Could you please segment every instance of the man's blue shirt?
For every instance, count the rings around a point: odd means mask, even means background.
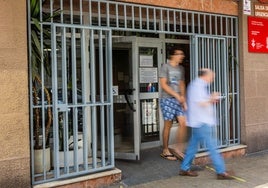
[[[215,125],[216,122],[214,106],[213,104],[203,105],[203,107],[200,103],[204,102],[208,102],[210,99],[210,93],[208,90],[208,83],[207,83],[203,80],[199,78],[197,78],[192,82],[191,82],[187,89],[187,104],[188,108],[187,112],[188,126],[196,128],[201,126],[202,124]]]

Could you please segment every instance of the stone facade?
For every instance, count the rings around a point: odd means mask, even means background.
[[[241,82],[240,86],[241,96],[241,136],[242,142],[248,146],[247,152],[250,153],[268,149],[268,106],[268,74],[265,72],[268,71],[268,54],[262,53],[248,53],[248,29],[247,18],[248,16],[243,14],[243,2],[240,2],[239,15],[240,20],[239,24],[240,34],[240,47],[239,45],[240,53],[240,74]],[[252,6],[258,0],[252,0]],[[255,13],[252,9],[252,15]]]
[[[27,47],[27,15],[26,2],[23,0],[18,0],[14,1],[6,0],[0,0],[0,30],[1,34],[0,39],[0,91],[0,101],[1,105],[0,110],[0,138],[1,142],[0,163],[1,168],[0,175],[0,187],[30,187],[31,178],[30,175],[30,159],[29,124],[29,104],[28,81],[28,70]]]

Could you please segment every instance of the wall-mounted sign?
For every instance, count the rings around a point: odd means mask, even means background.
[[[119,94],[118,85],[116,85],[112,87],[113,95],[118,95]]]
[[[264,3],[268,3],[268,0],[258,0],[259,2]]]
[[[243,13],[249,15],[251,15],[251,0],[243,0]]]
[[[263,17],[267,17],[268,19],[268,4],[264,4],[256,3],[255,2],[254,9],[255,16]]]
[[[248,51],[251,52],[268,53],[268,34],[267,30],[268,26],[268,19],[264,18],[248,16]]]

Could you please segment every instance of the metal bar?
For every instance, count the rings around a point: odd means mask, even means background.
[[[67,63],[66,59],[67,55],[66,50],[67,45],[66,42],[66,28],[64,27],[65,28],[61,28],[62,38],[61,36],[62,46],[62,69],[62,97],[63,99],[62,104],[63,102],[66,106],[68,103],[68,86],[67,79],[68,81],[67,74]],[[65,139],[68,138],[69,127],[68,126],[68,112],[64,112],[63,119],[63,131],[64,147],[64,151],[68,150],[68,141]],[[68,163],[64,168],[65,173],[69,173],[69,168]],[[65,160],[68,161],[69,157],[65,151],[64,156]]]
[[[180,10],[180,31],[182,34],[183,30],[183,26],[182,28],[183,23],[182,18],[182,12]]]
[[[163,9],[160,9],[160,28],[158,28],[162,31],[164,31],[164,27],[163,14]]]
[[[149,25],[150,27],[149,20],[150,22],[149,17],[149,11],[147,6],[146,10],[146,14],[147,26],[147,30],[150,30],[150,28]]]
[[[124,5],[124,24],[125,30],[127,27],[127,16],[126,9],[126,5]]]
[[[83,24],[83,7],[82,0],[79,1],[79,5],[80,11],[79,10],[80,17],[80,24]]]
[[[228,28],[229,30],[228,23],[228,19],[229,18],[225,17],[225,22],[226,20],[225,27],[225,35],[228,35]]]
[[[87,40],[86,35],[85,29],[81,29],[81,69],[81,76],[82,102],[84,104],[86,104],[87,99],[86,94],[86,80],[87,74],[86,70],[88,69],[86,55],[85,50],[87,50],[86,41]],[[86,125],[87,121],[87,117],[85,111],[86,111],[86,107],[82,107],[83,121],[83,140],[83,159],[84,165],[83,165],[85,170],[88,170],[88,157],[87,159],[88,151],[88,146],[87,142],[88,138],[87,133],[87,127]]]
[[[99,1],[97,6],[98,18],[98,26],[101,26],[101,10],[100,3]]]
[[[113,104],[112,85],[113,81],[112,74],[112,51],[108,49],[112,49],[112,35],[111,31],[107,31],[108,35],[107,44],[108,48],[105,49],[109,52],[107,52],[108,62],[107,60],[108,66],[107,64],[108,70],[108,75],[107,77],[109,78],[107,83],[108,87],[108,89],[109,101]],[[111,109],[109,109],[109,117],[108,119],[110,120],[108,124],[109,126],[109,141],[110,145],[109,147],[111,151],[110,156],[110,160],[111,166],[113,166],[115,165],[114,160],[114,136],[113,138],[114,132],[114,126],[113,109],[113,105],[111,105],[107,107]]]
[[[173,10],[173,31],[176,32],[176,12],[177,11]]]
[[[70,21],[72,25],[73,23],[73,0],[68,1],[70,2]],[[51,2],[53,2],[52,0]]]
[[[236,99],[237,101],[236,110],[234,109],[232,110],[237,112],[236,113],[233,117],[240,117],[240,85],[239,68],[239,50],[238,48],[239,40],[237,37],[235,40],[235,58],[235,64],[236,70],[235,74],[233,69],[233,74],[237,75],[236,76]],[[241,134],[240,131],[241,121],[240,123],[240,118],[236,118],[237,120],[234,124],[234,125],[238,125],[237,127],[238,143],[240,143]],[[238,25],[237,23],[236,26],[236,32],[238,32]],[[236,17],[236,24],[238,21],[238,19]],[[238,36],[238,33],[236,33],[236,36]],[[235,92],[234,90],[233,92]],[[234,104],[236,104],[235,102]]]
[[[168,33],[170,30],[170,23],[169,10],[166,11],[167,15],[167,28],[166,26]]]
[[[52,53],[53,51],[51,58],[52,58],[52,62],[54,62],[52,65],[52,78],[54,78],[53,82],[52,83],[52,91],[56,91],[58,87],[57,84],[57,57],[56,50],[57,46],[56,41],[56,28],[53,24],[52,26]],[[52,92],[53,102],[53,133],[54,141],[53,145],[54,151],[58,151],[59,149],[59,142],[58,129],[59,131],[58,124],[58,116],[57,109],[58,103],[53,101],[58,101],[58,97],[57,92]],[[54,152],[54,172],[55,178],[56,178],[60,177],[59,162],[58,164],[59,158],[58,152]]]
[[[60,11],[60,18],[61,22],[59,23],[64,23],[64,16],[63,11]],[[60,0],[60,10],[64,10],[63,5],[63,0]]]
[[[217,19],[218,21],[218,16],[215,16],[214,19],[215,33],[213,34],[218,35],[218,26]]]
[[[206,29],[207,25],[206,24],[206,16],[207,15],[203,14],[203,24],[204,30],[204,34],[207,34]]]
[[[157,26],[156,22],[157,24],[156,15],[156,9],[154,7],[153,11],[153,15],[154,25],[154,31],[158,30],[157,29],[156,24]]]
[[[227,55],[227,49],[226,42],[224,39],[222,43],[223,47],[222,45],[223,51],[222,49],[223,56],[222,60],[223,58],[224,69],[223,73],[225,78],[226,78],[224,86],[225,94],[226,97],[228,95],[227,90],[228,92],[227,84],[229,81],[229,79],[227,75],[228,68],[228,64],[226,59]],[[227,113],[225,117],[226,126],[230,125],[229,124],[229,120],[228,107],[228,102],[230,101],[226,101],[225,104],[225,112]],[[226,128],[225,130],[226,138],[225,140],[228,140],[229,136],[229,129]]]
[[[201,29],[200,18],[200,14],[198,12],[198,34],[201,34]]]
[[[188,19],[189,21],[188,14],[189,16],[188,12],[185,12],[186,16],[186,23],[185,24],[186,28],[186,32],[189,33],[189,24]]]
[[[195,14],[193,13],[192,12],[191,17],[192,31],[191,33],[195,33]]]
[[[118,13],[119,15],[118,10],[118,4],[115,4],[116,12],[116,28],[119,28],[119,18]]]
[[[93,104],[96,103],[96,93],[95,74],[95,66],[96,62],[94,52],[95,52],[94,35],[94,30],[91,30],[90,33],[90,50],[91,54],[90,65],[91,65],[90,70],[90,79],[91,85],[90,83],[91,89],[91,100]],[[96,126],[97,122],[96,117],[97,116],[96,111],[96,107],[94,104],[91,108],[91,131],[92,143],[92,166],[94,169],[97,168],[97,133]]]
[[[141,9],[143,8],[139,7],[139,20],[140,26],[139,24],[140,28],[141,30],[142,28],[142,10]]]
[[[107,2],[106,7],[106,17],[107,27],[110,27],[110,4],[111,3]]]
[[[77,63],[76,58],[77,60],[76,44],[77,46],[76,37],[76,30],[77,29],[73,28],[71,30],[71,45],[72,63],[72,102],[73,104],[77,104],[77,68]],[[77,123],[78,119],[77,115],[78,111],[77,107],[76,107],[72,109],[73,111],[73,136],[74,154],[74,170],[77,171],[78,171],[77,157],[77,147],[78,149],[77,142],[78,138],[77,127]]]
[[[105,66],[107,67],[105,72],[106,78],[106,91],[107,95],[106,100],[112,104],[112,100],[111,102],[109,92],[110,90],[109,83],[110,79],[109,70],[109,66],[111,62],[110,61],[112,60],[110,56],[110,50],[108,49],[111,49],[109,44],[110,40],[109,38],[110,36],[109,31],[106,31],[105,34],[105,44],[106,48],[105,53]],[[111,160],[111,153],[113,148],[111,146],[109,142],[111,138],[109,137],[114,136],[109,134],[110,132],[110,121],[111,123],[110,114],[110,110],[109,106],[105,106],[106,110],[107,118],[106,122],[107,138],[106,137],[107,143],[107,156],[108,162],[110,158]]]
[[[132,29],[135,29],[135,10],[133,5],[131,9],[132,11]]]
[[[103,36],[102,31],[99,31],[98,35],[99,37],[99,85],[100,91],[99,89],[100,97],[100,102],[103,103],[104,101],[104,74],[103,70],[104,66],[103,59],[103,43],[102,45]],[[105,166],[105,136],[104,119],[104,106],[101,106],[100,109],[100,118],[101,136],[101,160],[102,166]]]
[[[89,10],[89,14],[88,12],[89,19],[88,17],[89,25],[92,26],[92,0],[89,0],[89,8],[88,6]]]
[[[224,17],[220,16],[220,24],[221,28],[220,31],[220,35],[223,35],[223,18]]]
[[[210,14],[209,16],[209,34],[213,35],[211,34],[213,34],[212,31],[212,18]]]

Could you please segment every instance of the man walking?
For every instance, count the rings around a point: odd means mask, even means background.
[[[231,175],[226,172],[224,160],[216,148],[216,139],[212,137],[212,133],[213,127],[216,124],[215,109],[214,105],[219,101],[219,93],[212,93],[211,95],[208,89],[209,84],[213,82],[215,75],[213,71],[209,69],[201,69],[199,72],[199,77],[192,82],[189,86],[187,90],[187,102],[188,106],[187,115],[189,125],[188,126],[192,127],[192,135],[189,142],[187,147],[185,156],[181,164],[179,175],[186,176],[199,176],[196,172],[190,170],[191,165],[193,161],[198,148],[198,144],[200,141],[204,141],[209,151],[211,159],[216,171],[217,175],[217,179],[233,179]]]

